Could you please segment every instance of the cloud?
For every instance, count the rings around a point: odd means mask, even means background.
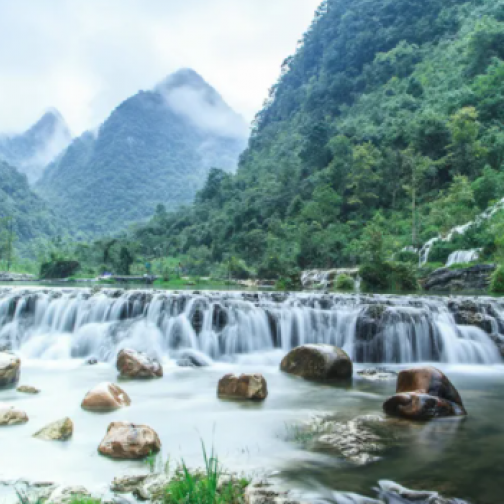
[[[52,106],[61,111],[74,135],[100,124],[120,102],[140,89],[149,89],[180,67],[192,67],[213,86],[234,109],[250,121],[261,106],[270,87],[277,79],[282,61],[295,50],[296,44],[310,23],[315,9],[320,0],[228,0],[187,0],[180,2],[173,0],[76,0],[45,0],[39,3],[28,0],[2,0],[2,14],[0,18],[0,108],[0,132],[20,131],[38,119],[47,108]]]

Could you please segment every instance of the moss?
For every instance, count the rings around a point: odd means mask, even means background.
[[[504,265],[500,265],[493,273],[491,279],[490,287],[490,291],[494,293],[504,293]]]
[[[355,283],[353,278],[348,275],[344,274],[340,274],[336,279],[335,284],[335,289],[338,290],[346,291],[350,291],[354,290],[355,286]]]

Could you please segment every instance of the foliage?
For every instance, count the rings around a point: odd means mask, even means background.
[[[490,291],[495,293],[504,294],[504,266],[500,265],[493,273],[491,278]]]
[[[62,279],[70,277],[81,267],[78,261],[69,260],[63,259],[57,257],[53,257],[52,261],[41,264],[40,271],[39,275],[41,279]]]
[[[353,278],[350,276],[345,274],[341,274],[337,276],[335,283],[335,290],[349,291],[353,291],[355,287],[355,283]]]

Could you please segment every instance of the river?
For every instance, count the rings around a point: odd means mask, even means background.
[[[0,401],[12,403],[29,413],[28,424],[0,429],[0,441],[4,451],[0,468],[1,479],[24,478],[81,484],[91,489],[104,489],[116,475],[147,469],[141,462],[115,462],[97,455],[97,447],[110,421],[121,420],[148,424],[157,431],[162,441],[162,457],[175,463],[183,457],[192,466],[202,465],[200,440],[214,446],[224,467],[249,475],[275,472],[292,488],[328,495],[339,503],[336,492],[352,492],[373,497],[378,480],[388,479],[413,488],[435,490],[479,504],[495,504],[502,501],[502,473],[504,469],[502,406],[504,399],[504,365],[495,344],[483,329],[458,323],[462,312],[477,313],[492,332],[503,333],[503,301],[490,298],[456,298],[268,293],[204,293],[107,290],[26,288],[0,288],[0,344],[9,346],[22,357],[21,383],[41,388],[38,396],[26,396],[9,389],[0,392]],[[395,370],[432,361],[450,377],[462,396],[469,415],[466,419],[416,423],[399,422],[393,427],[398,439],[380,454],[380,459],[366,466],[356,466],[332,450],[314,449],[291,437],[292,428],[318,414],[330,414],[343,423],[359,415],[380,414],[383,400],[394,392],[396,381],[372,382],[361,378],[356,371],[377,362]],[[149,352],[164,361],[164,378],[146,382],[129,381],[120,383],[132,399],[132,406],[117,412],[98,415],[82,411],[79,404],[87,391],[101,381],[118,381],[114,361],[117,351],[126,346]],[[308,342],[334,343],[346,349],[356,362],[353,383],[340,387],[309,382],[280,373],[279,361],[291,347]],[[269,396],[263,403],[237,403],[216,399],[217,380],[226,372],[262,372],[268,382]],[[68,415],[75,423],[74,437],[66,443],[42,442],[31,437],[41,426]],[[205,368],[186,368],[175,365],[178,354],[189,348],[211,364]],[[100,361],[92,367],[84,362],[91,357]]]

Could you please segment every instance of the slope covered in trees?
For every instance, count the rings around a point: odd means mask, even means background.
[[[169,255],[186,254],[194,264],[203,265],[203,271],[233,255],[254,268],[260,276],[277,276],[296,268],[343,266],[367,261],[372,248],[384,258],[406,246],[418,246],[431,237],[469,219],[494,200],[504,196],[504,2],[491,0],[324,0],[295,55],[285,60],[279,81],[272,87],[269,99],[256,118],[253,133],[235,176],[214,169],[192,207],[173,213],[158,212],[151,222],[134,232],[145,254],[152,254],[161,244]]]
[[[226,170],[236,170],[238,157],[246,145],[247,129],[243,120],[225,104],[219,94],[192,70],[182,70],[169,77],[152,90],[140,92],[119,105],[96,133],[87,132],[72,142],[68,148],[45,172],[37,187],[38,192],[61,214],[68,218],[73,230],[93,234],[103,234],[123,228],[129,223],[147,218],[153,214],[157,204],[162,203],[171,209],[192,202],[196,191],[202,187],[211,166],[219,166]]]
[[[4,162],[0,161],[0,262],[4,262],[8,255],[13,256],[12,249],[16,250],[24,255],[37,256],[37,244],[44,242],[49,238],[62,233],[62,226],[59,220],[40,197],[31,191],[26,176],[20,173],[14,168]]]

